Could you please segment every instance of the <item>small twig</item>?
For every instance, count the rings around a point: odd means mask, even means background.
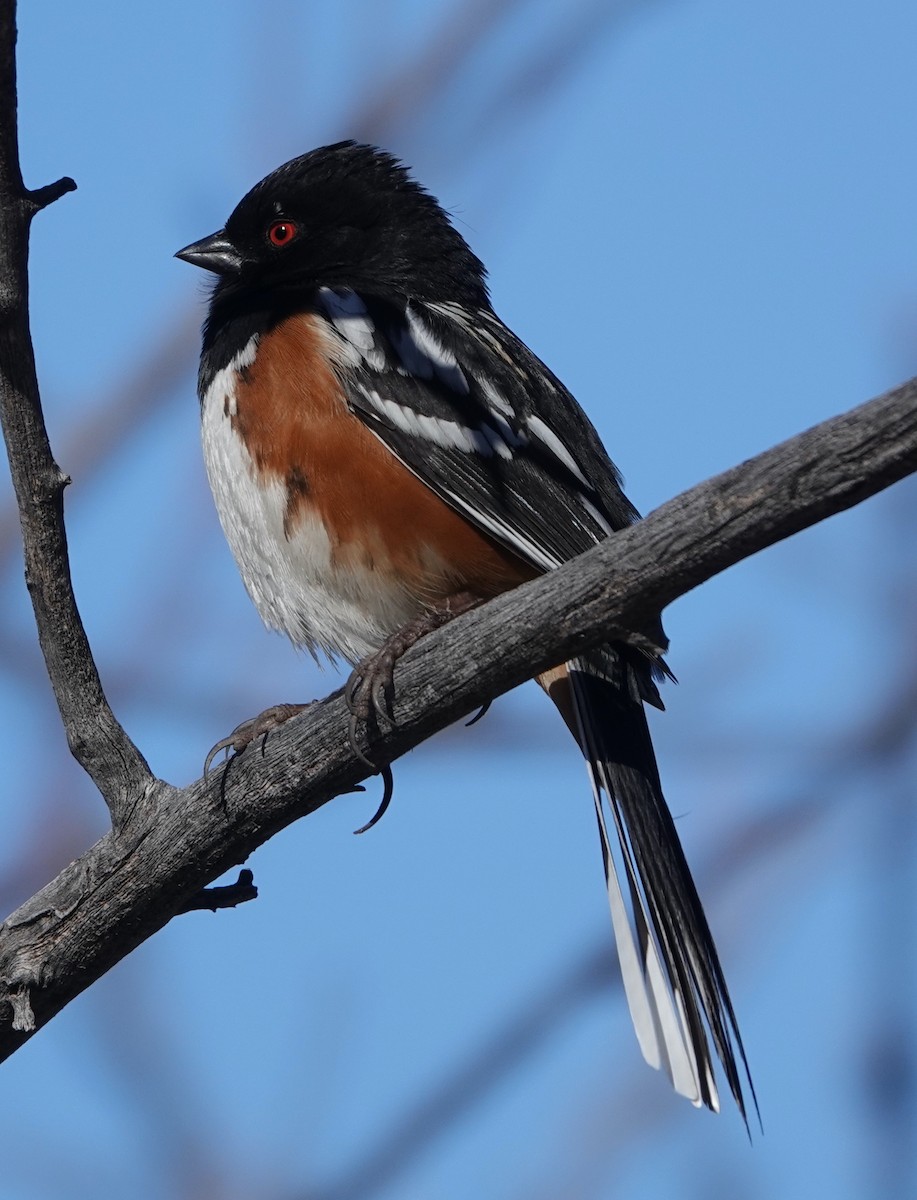
[[[215,912],[220,909],[232,908],[242,903],[256,899],[259,891],[253,882],[253,872],[248,869],[241,869],[236,883],[203,888],[186,902],[178,911],[177,915],[193,911],[206,910]]]
[[[55,202],[67,193],[77,189],[77,184],[72,178],[65,176],[55,182],[25,193],[27,201],[35,213]]]

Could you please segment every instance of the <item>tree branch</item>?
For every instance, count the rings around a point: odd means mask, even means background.
[[[24,549],[26,579],[35,614],[41,648],[72,752],[99,788],[109,806],[116,827],[153,779],[147,764],[115,718],[105,697],[73,595],[63,517],[63,492],[68,480],[52,457],[41,408],[28,317],[27,241],[33,215],[77,185],[67,177],[31,193],[23,186],[18,153],[15,47],[15,0],[2,0],[0,7],[0,281],[0,416],[19,510]]]
[[[659,609],[724,568],[835,512],[849,507],[917,469],[917,384],[915,380],[844,415],[836,417],[678,496],[637,524],[548,575],[503,595],[423,639],[396,667],[395,728],[374,736],[367,751],[377,763],[388,763],[446,725],[546,668],[624,631],[642,629]],[[160,782],[117,832],[109,833],[0,926],[0,1058],[6,1057],[73,997],[183,909],[204,886],[288,824],[355,786],[367,773],[347,743],[347,708],[339,691],[271,735],[263,749],[252,750],[181,790]]]

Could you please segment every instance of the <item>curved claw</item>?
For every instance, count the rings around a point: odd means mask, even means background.
[[[356,695],[363,681],[363,664],[361,661],[351,672],[344,687],[344,698],[349,711],[353,713],[356,706]]]
[[[357,726],[360,719],[358,713],[352,713],[349,721],[348,732],[348,738],[351,749],[357,758],[374,774],[378,772],[378,768],[376,764],[370,760],[357,743]]]
[[[466,722],[466,728],[470,728],[481,720],[486,714],[492,705],[493,701],[488,700],[471,719]]]
[[[372,705],[377,715],[388,723],[394,725],[393,701],[388,683],[385,678],[379,678],[374,682],[371,693]]]
[[[234,756],[242,753],[255,739],[261,739],[261,753],[263,758],[265,753],[268,734],[308,708],[310,704],[282,703],[270,707],[254,718],[242,722],[228,735],[213,746],[206,757],[202,775],[207,775],[214,758],[221,750],[233,750]]]
[[[382,778],[384,787],[382,798],[376,812],[366,824],[354,831],[355,835],[364,833],[376,825],[388,809],[393,793],[393,777],[390,765],[384,765],[378,772]]]
[[[229,735],[216,743],[207,754],[203,768],[202,777],[206,777],[209,772],[213,760],[220,751],[234,749],[234,739],[233,735]]]

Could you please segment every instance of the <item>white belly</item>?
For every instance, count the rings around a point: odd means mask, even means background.
[[[285,633],[296,644],[355,662],[379,647],[386,637],[418,612],[418,603],[384,575],[360,566],[336,567],[332,560],[332,547],[322,521],[305,513],[288,536],[283,520],[288,509],[286,485],[279,479],[259,479],[252,458],[231,425],[235,410],[233,383],[237,368],[252,364],[256,346],[254,338],[227,368],[216,374],[202,404],[202,439],[205,464],[220,521],[248,592],[267,626]]]

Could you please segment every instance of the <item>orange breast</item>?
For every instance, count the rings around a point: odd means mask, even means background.
[[[290,318],[261,339],[254,363],[243,372],[236,388],[235,430],[245,442],[259,475],[267,482],[281,481],[286,489],[285,531],[290,538],[307,512],[319,516],[330,539],[332,568],[370,570],[395,579],[421,603],[434,603],[464,589],[487,599],[533,576],[538,572],[460,516],[400,463],[347,407],[328,355],[330,337],[318,317],[304,313]]]

